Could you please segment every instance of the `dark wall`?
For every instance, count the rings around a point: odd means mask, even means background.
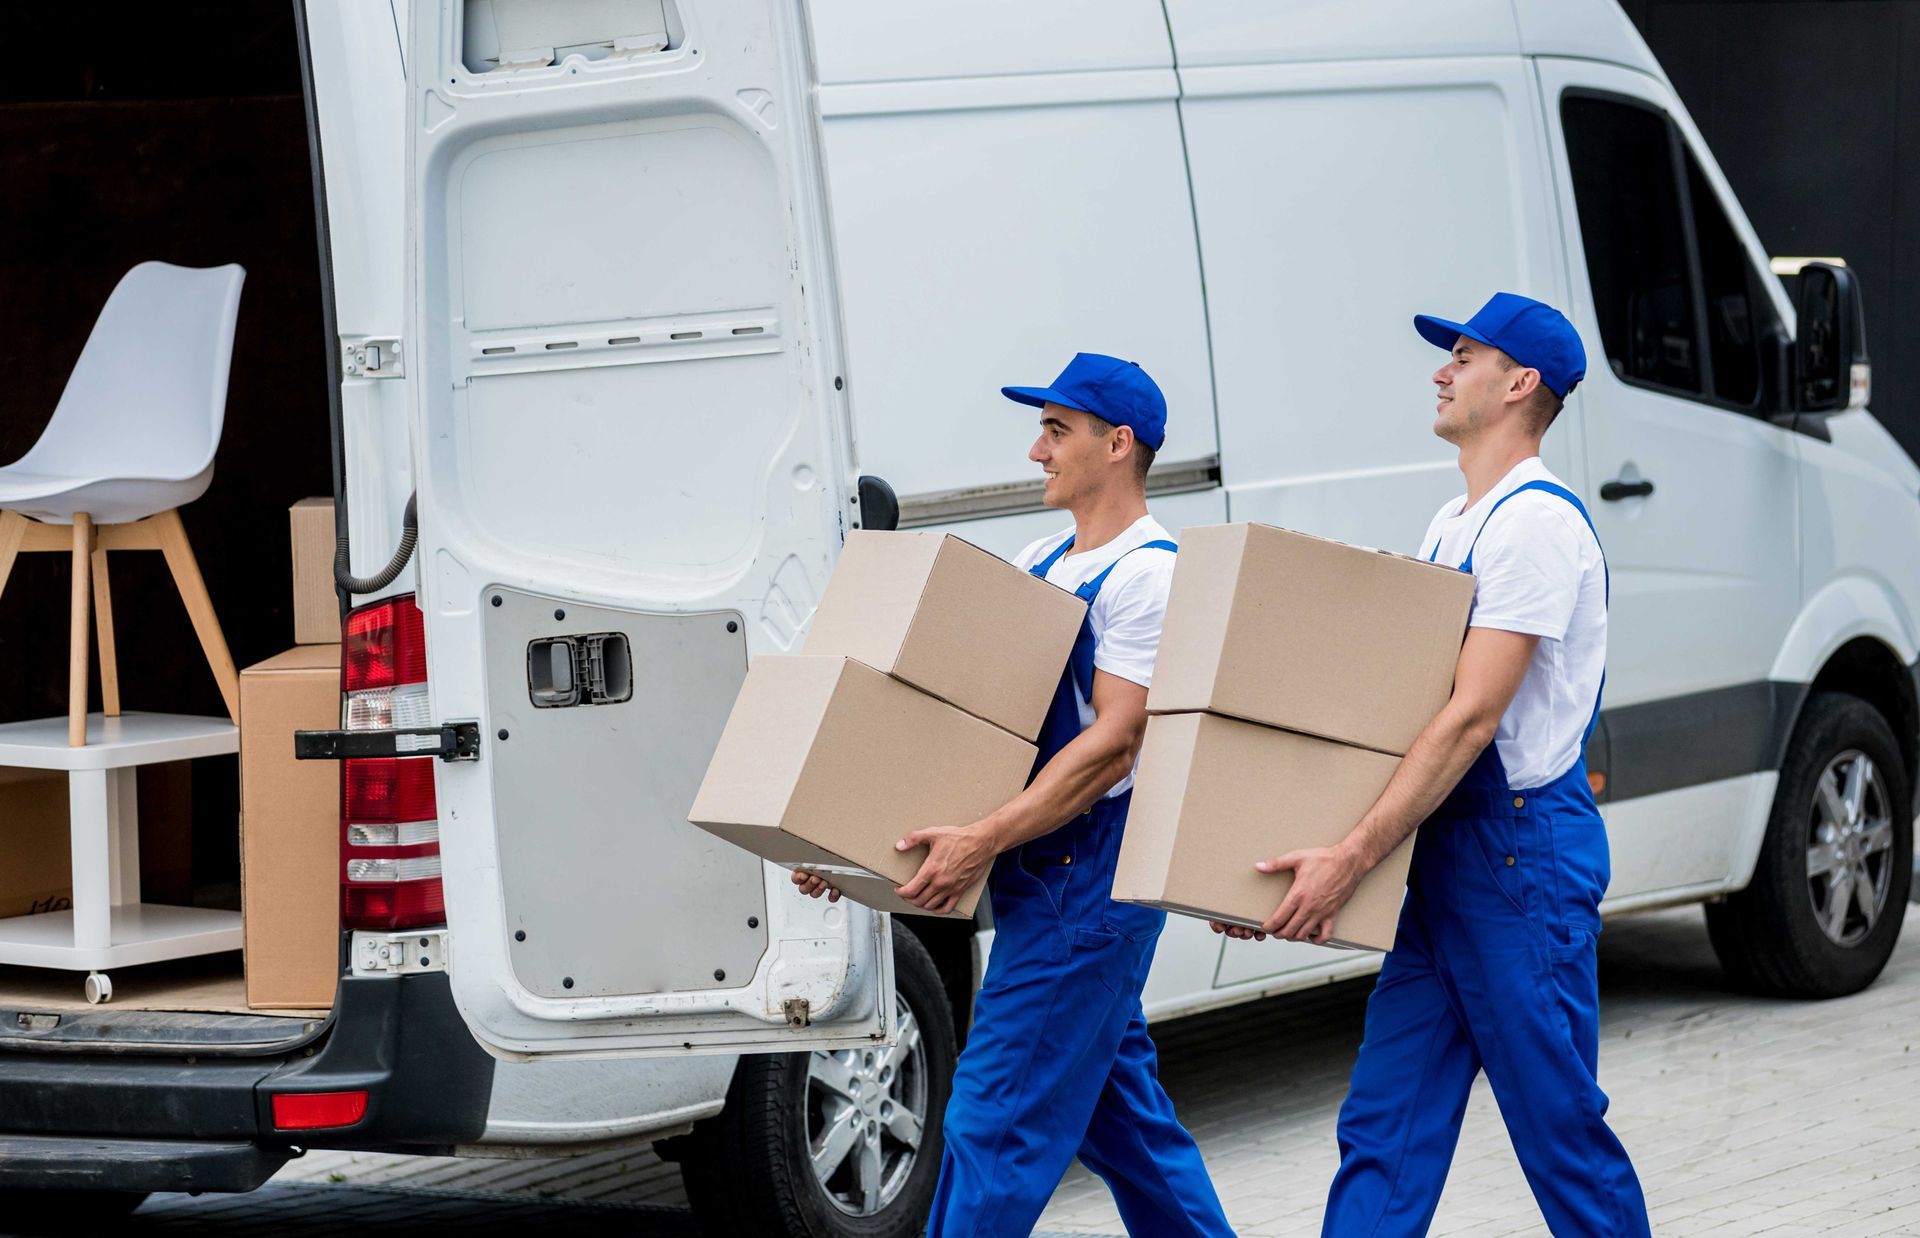
[[[1774,255],[1841,256],[1858,271],[1864,292],[1874,376],[1873,410],[1915,457],[1920,457],[1920,230],[1920,51],[1920,0],[1623,0],[1626,8],[1668,73],[1767,247]]]
[[[300,67],[290,4],[191,2],[36,5],[8,13],[10,46],[28,50],[0,81],[0,364],[8,378],[0,406],[0,461],[13,461],[33,443],[50,415],[101,305],[125,270],[148,258],[201,267],[237,261],[247,269],[233,354],[224,433],[210,491],[182,513],[237,664],[244,667],[292,644],[287,507],[301,496],[331,493],[323,333]],[[123,705],[127,708],[217,715],[225,709],[158,554],[126,553],[111,557]],[[62,555],[21,555],[0,599],[0,721],[65,714],[69,571]],[[197,867],[216,881],[233,862],[236,775],[230,758],[194,770]]]

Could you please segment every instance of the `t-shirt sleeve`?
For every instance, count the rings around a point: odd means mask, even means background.
[[[1580,536],[1569,520],[1544,501],[1515,502],[1500,513],[1483,532],[1473,554],[1476,588],[1470,626],[1563,640],[1574,612],[1582,576]]]
[[[1140,550],[1127,555],[1102,588],[1095,605],[1103,612],[1095,618],[1096,641],[1094,667],[1144,687],[1151,686],[1152,672],[1160,640],[1176,556],[1160,550]]]

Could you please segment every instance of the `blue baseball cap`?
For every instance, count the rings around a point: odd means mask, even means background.
[[[1079,352],[1049,387],[1002,387],[1002,394],[1014,401],[1038,408],[1049,402],[1089,413],[1115,425],[1127,425],[1140,443],[1157,452],[1165,441],[1166,403],[1162,391],[1137,363],[1101,354]]]
[[[1539,371],[1542,383],[1563,401],[1586,373],[1586,353],[1576,330],[1561,312],[1537,300],[1506,292],[1498,292],[1465,324],[1426,315],[1415,315],[1414,324],[1422,338],[1450,352],[1460,336],[1500,349],[1522,366]]]

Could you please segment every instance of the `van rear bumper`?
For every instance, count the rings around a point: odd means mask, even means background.
[[[493,1082],[493,1061],[473,1040],[453,1004],[445,974],[386,978],[342,978],[330,1027],[312,1047],[290,1055],[247,1056],[0,1051],[0,1186],[50,1188],[85,1186],[116,1190],[250,1190],[293,1155],[295,1146],[441,1153],[477,1140],[484,1131]],[[366,1091],[366,1116],[349,1126],[316,1130],[275,1130],[271,1098],[281,1093]]]
[[[203,1143],[171,1140],[149,1141],[52,1136],[0,1136],[0,1188],[151,1193],[159,1191],[250,1191],[265,1182],[291,1157],[291,1149],[275,1149],[248,1142]]]

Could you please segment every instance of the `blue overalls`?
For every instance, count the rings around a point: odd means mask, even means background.
[[[1179,1123],[1161,1083],[1139,996],[1166,916],[1158,910],[1114,902],[1109,896],[1131,792],[1104,799],[1060,828],[996,857],[989,881],[996,934],[965,1051],[959,1061],[944,1121],[944,1150],[928,1230],[929,1238],[1028,1235],[1075,1155],[1106,1181],[1130,1233],[1141,1235],[1231,1235],[1196,1145]],[[1095,639],[1085,619],[1041,732],[1035,773],[1082,731],[1078,702],[1091,699]],[[1072,537],[1030,571],[1041,579],[1071,547]],[[1076,590],[1090,608],[1112,567]],[[1176,551],[1169,541],[1154,541],[1135,549]]]
[[[1487,1072],[1517,1156],[1547,1223],[1554,1235],[1647,1235],[1645,1199],[1627,1153],[1603,1120],[1609,1101],[1597,1084],[1598,1012],[1596,961],[1598,906],[1610,876],[1608,845],[1582,759],[1544,787],[1512,789],[1494,743],[1490,742],[1454,790],[1419,830],[1395,947],[1387,956],[1367,1008],[1364,1039],[1337,1127],[1342,1159],[1328,1198],[1323,1235],[1424,1235],[1442,1193],[1472,1082],[1481,1068]],[[1534,480],[1500,499],[1486,520],[1515,495],[1537,489],[1566,500],[1592,523],[1578,497],[1556,484]],[[1470,573],[1484,521],[1459,569]]]

